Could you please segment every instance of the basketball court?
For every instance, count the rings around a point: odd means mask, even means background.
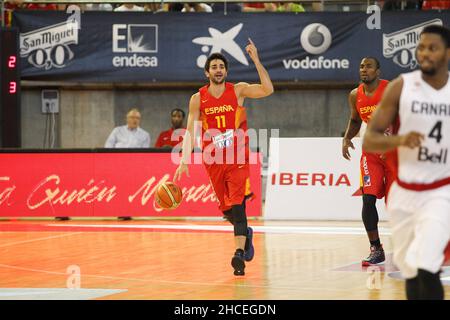
[[[392,177],[388,175],[384,152],[374,149],[371,163],[361,149],[365,125],[376,108],[389,81],[422,66],[417,43],[425,33],[445,57],[450,35],[437,26],[449,26],[450,11],[424,7],[407,8],[412,1],[330,0],[255,4],[214,0],[210,3],[185,3],[180,0],[160,1],[100,0],[88,5],[87,0],[8,0],[0,4],[0,300],[184,300],[255,300],[405,300],[405,282],[393,262],[391,232],[385,200]],[[448,133],[441,134],[443,120],[436,118],[426,133],[428,139],[412,162],[447,163]],[[411,78],[412,114],[420,104],[422,114],[438,107],[450,114],[449,96],[421,94],[430,83],[426,78]],[[434,178],[413,174],[407,180],[410,190],[427,190],[446,180],[438,167]],[[450,259],[432,279],[438,284],[440,275],[446,297],[450,299]],[[420,274],[410,291],[424,298],[427,279]],[[439,68],[425,73],[434,80],[432,73],[446,68],[443,58],[428,59]],[[247,218],[253,230],[254,258],[248,262],[252,253]],[[447,236],[440,222],[441,231],[430,230],[429,234]],[[378,5],[402,3],[397,9]],[[223,212],[234,225],[222,220]],[[425,126],[410,126],[415,130],[425,130]]]
[[[142,219],[124,223],[113,220],[80,220],[59,222],[52,220],[4,220],[0,222],[0,299],[192,299],[196,300],[215,299],[360,299],[405,299],[404,284],[392,262],[389,225],[382,223],[380,230],[387,255],[386,265],[376,267],[362,268],[360,260],[369,253],[365,232],[360,223],[328,221],[324,222],[251,221],[255,231],[254,241],[256,253],[253,261],[247,264],[246,275],[242,277],[235,277],[229,262],[234,251],[231,226],[218,220],[158,220]],[[447,296],[450,292],[450,264],[442,276]]]

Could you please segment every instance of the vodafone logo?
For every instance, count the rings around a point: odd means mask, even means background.
[[[308,53],[316,55],[324,53],[330,46],[332,42],[332,36],[329,30],[325,25],[318,23],[313,23],[305,27],[302,32],[300,37],[300,41],[302,46]]]
[[[328,187],[351,186],[350,179],[346,173],[301,173],[279,172],[281,173],[272,174],[271,179],[271,184],[281,186],[317,186]]]
[[[332,42],[332,35],[328,27],[320,23],[313,23],[306,26],[302,31],[300,35],[300,43],[302,48],[309,55],[301,59],[283,59],[282,61],[283,65],[286,70],[309,69],[349,69],[350,63],[348,59],[344,59],[336,58],[330,59],[323,56],[331,46]]]

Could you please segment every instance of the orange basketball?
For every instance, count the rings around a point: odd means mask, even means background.
[[[179,186],[178,186],[172,182],[168,181],[167,182],[160,184],[157,189],[155,196],[155,200],[158,206],[164,209],[176,209],[182,201],[182,191]]]

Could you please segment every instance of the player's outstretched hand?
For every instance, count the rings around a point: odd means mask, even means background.
[[[424,135],[418,132],[413,131],[401,136],[400,139],[400,146],[405,146],[412,149],[420,146],[422,142],[424,139]]]
[[[187,164],[181,162],[176,171],[173,178],[173,182],[180,181],[181,178],[183,173],[186,173],[187,177],[190,177],[189,173],[188,166]]]
[[[351,158],[349,151],[349,148],[355,149],[354,145],[353,144],[350,139],[343,139],[342,152],[343,157],[348,160],[352,159]]]
[[[246,47],[246,51],[249,55],[253,62],[258,62],[259,60],[258,52],[256,47],[252,40],[249,38],[248,37],[249,43]]]

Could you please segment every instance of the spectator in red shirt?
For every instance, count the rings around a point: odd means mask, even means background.
[[[450,9],[450,0],[442,0],[438,1],[428,0],[424,0],[422,6],[422,10],[443,10]]]
[[[185,113],[183,110],[176,108],[171,111],[171,122],[172,126],[169,130],[161,132],[159,136],[155,145],[156,148],[172,148],[179,144],[182,140],[184,135],[184,130],[177,132],[176,136],[172,138],[172,135],[176,129],[184,129],[183,122],[184,124]]]
[[[277,7],[275,3],[255,3],[251,2],[253,3],[244,3],[244,6],[242,10],[244,12],[275,12]]]
[[[12,13],[15,10],[21,9],[23,5],[23,0],[7,0],[4,5],[5,11],[5,25],[9,27],[10,25],[11,27]],[[0,21],[2,21],[2,19],[0,16]]]
[[[26,6],[26,9],[31,10],[39,10],[50,11],[54,11],[58,10],[58,8],[56,4],[52,4],[36,3],[31,3]]]

